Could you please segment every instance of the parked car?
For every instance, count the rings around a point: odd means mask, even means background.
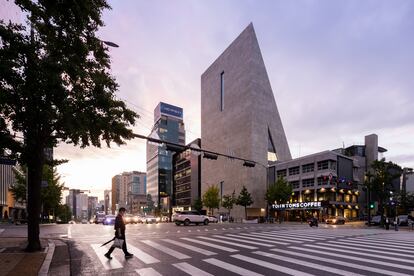
[[[345,218],[341,216],[332,216],[330,217],[325,220],[326,224],[345,224]]]
[[[126,214],[124,218],[125,224],[129,224],[138,223],[138,217],[130,214]]]
[[[376,225],[380,225],[381,221],[381,216],[379,215],[377,216],[375,216],[371,217],[371,224]]]
[[[193,223],[197,225],[201,223],[205,224],[203,225],[208,225],[210,221],[209,217],[208,216],[202,215],[200,213],[196,211],[179,211],[181,212],[176,212],[173,216],[173,220],[177,226],[183,224],[187,226],[191,223]]]
[[[145,216],[144,221],[147,224],[152,223],[150,224],[155,223],[157,224],[160,220],[160,218],[159,217],[151,216]]]
[[[409,216],[407,215],[399,215],[398,217],[399,221],[399,225],[402,226],[407,226],[409,223]]]
[[[116,216],[114,215],[106,215],[104,220],[103,223],[105,225],[111,225],[115,224],[115,220]]]
[[[218,218],[214,216],[208,216],[209,222],[212,223],[218,223]]]
[[[161,222],[169,222],[169,217],[167,216],[162,216],[161,218]]]
[[[77,223],[73,220],[71,220],[67,223],[71,224],[75,224]]]

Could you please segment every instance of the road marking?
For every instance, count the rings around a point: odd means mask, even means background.
[[[68,227],[68,231],[67,235],[68,239],[71,239],[72,238],[72,234],[71,231],[72,225],[69,225]]]
[[[283,235],[275,234],[261,234],[263,233],[254,232],[253,234],[259,235],[264,237],[277,238],[284,240],[295,241],[310,241],[312,242],[317,240],[306,238],[292,237]]]
[[[1,248],[0,250],[0,254],[1,253],[7,249],[5,248]]]
[[[240,235],[232,234],[226,234],[226,236],[237,237],[240,241],[240,238],[251,240],[254,240],[259,241],[263,243],[264,242],[263,238],[251,237],[245,236],[241,237]],[[289,243],[277,241],[271,241],[267,240],[265,241],[266,243],[279,244],[284,245],[288,245]],[[298,241],[297,243],[299,243]]]
[[[407,243],[411,245],[414,245],[414,243],[411,239],[405,240],[407,239],[400,239],[396,238],[392,239],[387,236],[382,238],[380,237],[357,237],[359,238],[363,238],[367,240],[377,241],[392,242],[402,242]],[[389,235],[388,233],[384,235]]]
[[[341,258],[346,259],[354,260],[363,262],[376,264],[384,266],[390,266],[395,268],[399,268],[413,271],[414,267],[392,263],[385,263],[384,261],[380,261],[368,259],[367,258],[361,259],[361,257],[350,256],[346,255],[341,255]],[[330,249],[325,247],[319,246],[311,246],[309,247],[322,248],[326,250],[333,251],[337,252],[339,250],[335,249]],[[332,253],[330,252],[322,252],[318,251],[318,254],[330,255],[331,257]],[[309,249],[301,248],[301,250],[313,252],[314,254],[315,250],[313,249]],[[372,255],[370,254],[364,254],[370,256]],[[345,250],[341,250],[342,253]],[[310,245],[306,245],[304,246],[308,246]]]
[[[205,229],[205,231],[210,231],[207,229]]]
[[[261,274],[242,268],[238,266],[227,263],[214,258],[210,258],[208,259],[202,260],[213,265],[217,266],[221,268],[232,272],[239,275],[248,276],[263,276],[263,274]]]
[[[395,255],[396,256],[408,257],[408,255],[406,254],[402,254],[394,252],[390,252],[389,248],[384,249],[384,247],[382,246],[373,246],[353,243],[351,244],[348,242],[334,241],[330,241],[327,243],[335,244],[339,244],[344,247],[348,248],[355,249],[362,251],[373,252],[377,252],[383,254]],[[392,249],[394,251],[410,253],[414,253],[413,252],[412,250]],[[373,249],[365,249],[367,248],[375,248]],[[363,248],[360,247],[365,247]]]
[[[294,243],[302,243],[302,241],[292,240],[284,238],[273,237],[267,236],[256,234],[251,234],[239,233],[239,235],[260,238],[271,240],[279,241],[283,241],[283,244]]]
[[[252,244],[260,246],[269,247],[274,247],[274,245],[265,244],[264,245],[263,240],[261,242],[257,242],[251,241],[241,240],[240,237],[238,238],[227,237],[218,235],[212,235],[215,237],[222,239],[224,239],[236,241],[244,243]]]
[[[304,254],[297,252],[291,252],[286,250],[274,249],[270,250],[275,251],[285,255],[287,254],[292,255],[296,257],[300,256],[305,258],[325,262],[323,263],[328,263],[340,265],[347,267],[368,271],[376,273],[383,274],[391,276],[409,276],[409,274],[400,273],[393,271],[386,270],[378,268],[348,262],[340,261],[332,259],[332,253],[317,252],[320,254],[328,255],[330,257],[320,257],[309,254]],[[290,248],[310,252],[313,254],[316,252],[313,250],[292,246],[288,248]],[[360,260],[360,258],[357,259]]]
[[[181,239],[196,243],[211,247],[225,251],[230,252],[236,252],[239,250],[231,248],[218,245],[207,242],[201,241],[195,239],[189,238],[179,238]]]
[[[177,233],[180,233],[182,231],[178,230],[177,229]]]
[[[100,245],[98,244],[91,244],[91,246],[95,252],[98,258],[103,265],[106,270],[121,268],[124,266],[114,257],[112,257],[112,260],[108,260],[104,255],[106,252],[107,254],[107,249],[104,247],[100,247]]]
[[[347,240],[356,241],[365,242],[363,243],[372,244],[382,244],[387,246],[388,247],[401,248],[401,246],[396,245],[396,241],[392,242],[391,241],[373,240],[369,240],[362,238],[347,238]],[[404,242],[401,243],[404,243],[404,247],[414,247],[408,245]]]
[[[188,232],[191,232],[191,230],[188,230]]]
[[[146,264],[149,264],[161,262],[159,260],[144,252],[140,249],[128,244],[128,251],[132,251],[130,252],[134,254],[134,257],[136,257]]]
[[[319,236],[315,237],[314,235],[300,234],[292,233],[294,234],[278,233],[275,230],[274,232],[270,232],[266,235],[278,236],[282,237],[297,238],[309,238],[317,240],[320,239],[324,239],[328,238],[326,236],[320,237]],[[262,234],[266,234],[266,233],[267,232],[261,232]]]
[[[199,236],[196,237],[198,238],[208,240],[215,242],[226,244],[228,244],[234,246],[244,248],[252,250],[257,249],[257,247],[249,246],[247,245],[237,244],[233,242],[228,241],[224,241],[212,238],[205,237]]]
[[[173,264],[173,266],[190,275],[205,276],[213,276],[213,275],[202,270],[189,264],[185,262],[181,263]]]
[[[0,229],[0,234],[6,230],[4,229]]]
[[[187,249],[200,253],[207,256],[216,255],[217,253],[210,251],[202,249],[201,248],[186,244],[183,243],[178,241],[166,239],[163,239],[164,242],[170,243],[175,245],[180,246]]]
[[[256,254],[274,259],[292,263],[299,265],[316,269],[321,270],[340,275],[347,276],[359,276],[364,274],[359,274],[350,272],[335,268],[317,264],[315,263],[304,261],[299,260],[296,258],[292,258],[265,252],[261,251],[257,251],[252,253]]]
[[[139,275],[144,276],[161,276],[163,275],[157,272],[157,271],[152,268],[145,268],[141,269],[137,269],[135,270]]]
[[[197,229],[197,232],[200,232],[200,229]]]
[[[399,258],[395,258],[390,256],[386,256],[369,253],[359,252],[357,252],[353,250],[348,250],[344,249],[342,245],[334,245],[330,244],[325,246],[322,246],[325,244],[321,243],[316,243],[319,245],[306,245],[304,246],[319,248],[332,251],[338,251],[338,249],[342,252],[352,254],[370,257],[389,260],[414,264],[414,260],[408,260]],[[414,267],[411,269],[414,270]]]
[[[186,255],[174,250],[167,247],[154,242],[149,240],[144,240],[142,242],[156,249],[161,251],[178,259],[187,259],[191,258],[190,256]]]
[[[272,263],[264,261],[246,256],[238,254],[234,255],[231,255],[231,257],[248,262],[270,269],[281,272],[287,274],[297,276],[311,276],[314,274],[311,274],[288,268],[282,266],[276,265]]]
[[[217,231],[217,229],[214,229],[214,231]]]

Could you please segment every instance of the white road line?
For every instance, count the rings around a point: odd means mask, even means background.
[[[310,233],[282,233],[275,231],[271,231],[273,232],[261,232],[265,234],[270,234],[279,236],[298,237],[302,237],[316,239],[321,239],[332,238],[343,237],[343,235],[337,236],[338,235],[333,235],[315,234],[317,235]]]
[[[213,236],[218,238],[223,239],[231,240],[244,243],[252,244],[260,246],[269,247],[274,247],[274,245],[265,244],[263,241],[263,240],[260,242],[248,241],[240,239],[240,236],[239,238],[235,238],[223,236],[217,235],[213,235]]]
[[[6,230],[4,229],[0,229],[0,234]]]
[[[263,238],[252,237],[246,236],[242,236],[234,234],[226,234],[226,236],[237,237],[240,241],[241,237],[243,239],[254,240],[259,241],[263,243],[264,242],[274,244],[287,245],[290,243],[284,242],[269,240],[264,241]],[[294,242],[299,243],[301,242],[296,242],[296,241]]]
[[[304,261],[299,260],[296,258],[292,258],[265,252],[261,251],[257,251],[252,253],[256,254],[274,259],[292,263],[299,265],[321,270],[340,275],[347,276],[356,276],[365,275],[342,270],[340,269],[335,268],[317,264],[315,263]]]
[[[364,237],[364,238],[375,241],[379,241],[396,242],[404,242],[410,244],[414,244],[414,243],[411,238],[406,240],[407,239],[390,238],[388,235],[390,234],[384,234],[388,236],[383,237],[377,237],[379,236],[373,237]]]
[[[173,266],[190,275],[205,276],[213,276],[213,274],[211,274],[200,269],[189,264],[185,262],[181,262],[183,263],[179,263],[173,264]]]
[[[359,246],[370,247],[378,248],[382,248],[386,247],[388,251],[392,251],[405,252],[412,253],[412,250],[406,250],[402,249],[401,250],[402,246],[399,246],[387,244],[383,244],[376,242],[365,242],[362,240],[354,240],[349,239],[347,240],[340,240],[343,241],[348,241],[349,243],[356,244]]]
[[[348,240],[352,240],[363,241],[369,242],[371,244],[386,244],[387,246],[390,245],[395,245],[391,247],[399,247],[395,244],[397,243],[399,243],[395,241],[391,241],[375,240],[370,240],[362,238],[348,238]],[[414,248],[414,245],[408,244],[405,243],[407,242],[399,242],[404,244],[404,247],[407,247]]]
[[[207,229],[205,229],[205,231],[210,231]]]
[[[72,238],[72,234],[71,231],[72,225],[70,225],[69,224],[68,229],[67,235],[68,239],[71,239]]]
[[[335,251],[341,250],[339,251],[342,252],[357,255],[365,256],[375,258],[390,260],[407,263],[414,264],[414,260],[409,260],[398,258],[393,258],[395,257],[381,255],[369,253],[359,252],[357,252],[353,250],[348,250],[344,249],[342,245],[334,245],[330,244],[325,246],[322,245],[326,245],[323,243],[316,243],[319,245],[305,245],[303,246],[319,248],[326,250]],[[414,267],[411,269],[414,270]]]
[[[260,234],[261,236],[272,237],[272,238],[275,237],[280,238],[284,240],[288,240],[305,241],[315,241],[318,239],[312,238],[314,237],[310,238],[299,236],[290,236],[282,234],[283,235],[275,234],[269,234],[253,233],[254,234]]]
[[[136,269],[135,271],[141,276],[161,276],[163,275],[157,272],[157,271],[152,268],[143,268],[141,269]]]
[[[103,247],[99,247],[101,246],[98,244],[91,244],[91,246],[95,252],[98,258],[103,265],[106,270],[122,268],[123,266],[116,258],[112,256],[112,260],[108,260],[104,255],[107,251],[107,248]]]
[[[201,249],[201,248],[186,244],[183,243],[178,241],[166,239],[163,239],[164,242],[170,243],[187,249],[193,251],[200,253],[207,256],[216,255],[217,253],[203,249]]]
[[[413,253],[413,251],[412,250],[392,249],[393,251],[402,252],[407,252],[404,254],[393,252],[388,248],[384,248],[384,246],[373,246],[353,243],[336,241],[331,241],[327,243],[339,244],[344,247],[347,248],[355,249],[363,251],[372,252],[377,252],[382,254],[386,254],[398,256],[406,257],[410,256],[406,254],[407,253]],[[374,248],[372,249],[365,249],[367,248]]]
[[[239,233],[239,235],[246,236],[254,237],[258,238],[259,237],[266,240],[268,239],[269,240],[281,241],[284,243],[282,244],[293,243],[302,243],[302,241],[295,240],[283,238],[274,237],[258,234],[251,234]]]
[[[238,244],[237,244],[233,242],[227,241],[218,240],[213,238],[204,237],[200,236],[197,236],[197,238],[203,239],[215,242],[226,244],[234,246],[248,249],[253,250],[258,248],[256,247],[246,245]]]
[[[345,259],[349,259],[362,262],[368,263],[379,264],[377,265],[388,266],[409,270],[414,270],[414,267],[392,263],[385,263],[384,261],[380,261],[368,259],[367,258],[361,259],[361,257],[351,256],[345,255],[341,255],[341,258]],[[325,247],[315,246],[310,246],[313,247],[318,248],[323,248],[327,250],[338,252],[338,250],[336,249],[330,249]],[[318,254],[322,254],[332,256],[332,252],[324,252],[318,251]],[[301,248],[301,250],[309,251],[314,253],[316,249],[309,249]],[[371,254],[367,254],[365,255],[371,256]],[[306,245],[304,246],[308,246],[310,245]],[[343,250],[340,251],[343,252]]]
[[[270,250],[275,251],[281,253],[285,255],[287,254],[292,255],[296,257],[300,256],[306,258],[321,261],[327,263],[335,264],[356,269],[358,269],[372,272],[392,276],[410,276],[410,274],[398,273],[398,272],[386,270],[369,266],[356,264],[354,263],[341,261],[332,259],[332,253],[318,252],[319,254],[328,255],[328,257],[320,257],[312,255],[316,252],[310,249],[300,248],[301,247],[290,246],[289,248],[295,249],[312,253],[310,254],[304,254],[297,252],[291,252],[287,250],[272,249]],[[360,260],[360,258],[356,258],[354,259]]]
[[[270,269],[281,272],[287,274],[297,276],[309,276],[314,275],[308,273],[302,272],[298,270],[293,269],[281,266],[268,262],[257,259],[242,255],[238,254],[234,255],[231,255],[231,257],[248,262]]]
[[[218,245],[207,242],[201,241],[195,239],[189,238],[179,238],[181,239],[196,243],[211,247],[225,251],[230,252],[236,252],[239,250],[231,248]]]
[[[128,251],[129,251],[135,255],[133,256],[139,259],[146,264],[149,264],[161,262],[159,260],[144,252],[140,249],[128,244]]]
[[[246,276],[263,276],[263,274],[261,274],[242,268],[238,266],[227,263],[214,258],[204,259],[203,261],[234,273],[239,275]]]
[[[154,242],[149,240],[144,240],[142,242],[156,249],[161,251],[178,259],[187,259],[191,258],[190,256],[186,255],[174,250],[167,247]]]

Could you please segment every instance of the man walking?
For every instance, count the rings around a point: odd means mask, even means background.
[[[121,207],[115,220],[115,227],[114,225],[115,233],[115,238],[121,239],[124,241],[122,247],[122,249],[125,255],[125,258],[130,258],[134,255],[127,251],[126,239],[125,234],[125,229],[126,229],[123,217],[127,210],[123,207]],[[114,251],[115,247],[111,246],[109,250],[104,256],[109,259],[112,259],[111,254]]]

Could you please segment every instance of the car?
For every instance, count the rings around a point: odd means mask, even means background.
[[[124,218],[125,224],[130,224],[137,223],[137,218],[134,217],[137,217],[130,214],[126,214]]]
[[[82,219],[81,222],[83,224],[88,224],[88,221],[86,219]]]
[[[398,217],[399,221],[399,225],[402,226],[408,226],[409,222],[409,216],[407,215],[399,215]]]
[[[371,221],[370,223],[374,225],[380,225],[381,221],[381,216],[379,215],[377,216],[375,216],[371,217]]]
[[[161,222],[169,222],[169,217],[167,216],[162,216],[161,218]]]
[[[218,218],[214,216],[208,216],[209,222],[212,223],[218,223]]]
[[[116,216],[114,215],[106,215],[104,220],[103,221],[103,225],[111,225],[115,224],[115,222]]]
[[[209,217],[205,215],[201,215],[198,211],[178,211],[180,212],[176,212],[173,216],[173,220],[177,226],[183,224],[187,226],[191,223],[193,223],[197,225],[201,223],[205,225],[208,225],[210,221]]]
[[[73,220],[71,220],[67,223],[71,224],[75,224],[77,223]]]
[[[325,221],[326,224],[345,224],[345,218],[341,216],[332,216],[328,218]]]
[[[142,220],[147,224],[154,223],[159,224],[157,223],[161,220],[160,219],[159,217],[151,216],[144,216],[146,217]]]

